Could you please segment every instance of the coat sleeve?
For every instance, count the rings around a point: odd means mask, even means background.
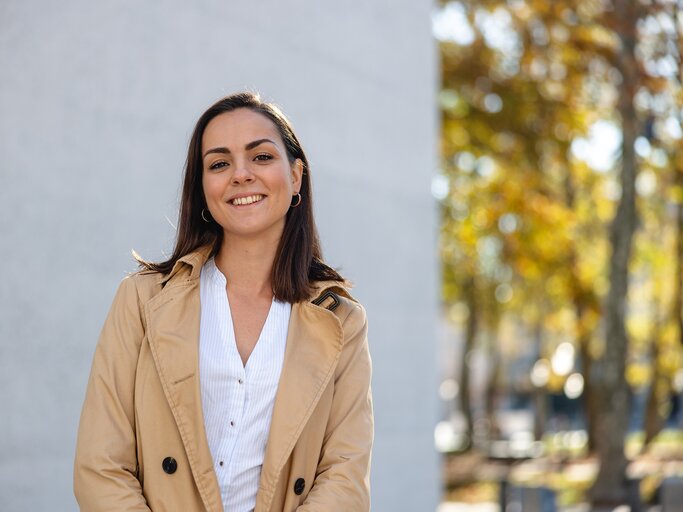
[[[373,410],[371,391],[371,360],[368,347],[366,314],[363,306],[354,303],[354,308],[344,323],[345,341],[335,378],[333,402],[315,480],[305,502],[297,508],[298,512],[342,511],[364,512],[370,510],[370,467],[374,430]]]
[[[94,356],[79,426],[74,468],[74,493],[81,509],[85,511],[150,511],[141,492],[141,485],[137,477],[137,466],[134,397],[135,372],[144,329],[140,311],[138,294],[134,277],[128,277],[121,282],[101,332]]]

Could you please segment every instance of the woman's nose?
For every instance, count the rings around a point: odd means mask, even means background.
[[[242,163],[235,166],[231,180],[232,184],[238,184],[251,182],[254,178],[247,165]]]

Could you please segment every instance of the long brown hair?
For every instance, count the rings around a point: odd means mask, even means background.
[[[222,227],[214,221],[208,223],[202,219],[202,210],[207,207],[202,184],[203,165],[201,155],[201,144],[205,128],[215,116],[241,108],[246,108],[265,116],[275,124],[284,143],[290,165],[298,158],[303,161],[303,172],[300,192],[301,200],[299,206],[288,209],[283,233],[279,243],[271,274],[274,295],[277,300],[294,303],[308,299],[312,292],[312,282],[324,280],[346,281],[339,273],[324,263],[318,234],[313,215],[310,175],[308,161],[289,121],[276,105],[262,101],[257,93],[243,92],[225,97],[217,101],[202,114],[197,122],[190,140],[185,169],[176,240],[172,255],[168,260],[158,263],[148,262],[135,255],[141,269],[168,274],[179,259],[202,246],[212,245],[212,255],[216,254],[221,245],[223,234]]]

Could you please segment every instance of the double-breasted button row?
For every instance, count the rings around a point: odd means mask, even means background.
[[[176,472],[178,468],[178,464],[173,457],[167,457],[161,462],[161,466],[165,473],[171,475]],[[302,478],[297,478],[294,484],[294,492],[297,496],[301,495],[306,487],[306,481]],[[221,467],[223,464],[223,460],[220,463]]]
[[[177,469],[177,463],[175,459],[171,457],[167,457],[163,459],[162,464],[162,468],[165,473],[170,474],[174,474]]]
[[[172,474],[176,472],[177,468],[177,462],[174,458],[170,457],[165,457],[162,462],[162,468],[164,472],[168,474]],[[299,478],[295,481],[293,489],[296,495],[301,495],[305,489],[305,481],[303,478]],[[223,464],[223,460],[220,463],[221,467]]]

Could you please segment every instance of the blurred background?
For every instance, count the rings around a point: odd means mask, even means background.
[[[230,3],[213,0],[143,3],[126,0],[43,2],[0,1],[0,385],[0,510],[78,510],[71,491],[73,453],[78,419],[97,336],[119,281],[135,267],[130,250],[157,261],[172,249],[182,168],[194,120],[217,98],[247,88],[280,105],[293,122],[311,163],[316,215],[327,261],[356,283],[355,295],[368,309],[376,427],[372,474],[373,511],[683,511],[683,107],[682,70],[683,0],[506,0],[291,2]]]
[[[683,334],[683,155],[681,148],[683,111],[682,70],[683,3],[679,0],[537,0],[461,1],[440,2],[432,21],[440,49],[442,77],[438,101],[442,114],[439,175],[434,178],[432,192],[441,205],[439,250],[443,269],[440,349],[440,419],[434,439],[444,458],[445,511],[478,510],[683,510],[682,362]]]

